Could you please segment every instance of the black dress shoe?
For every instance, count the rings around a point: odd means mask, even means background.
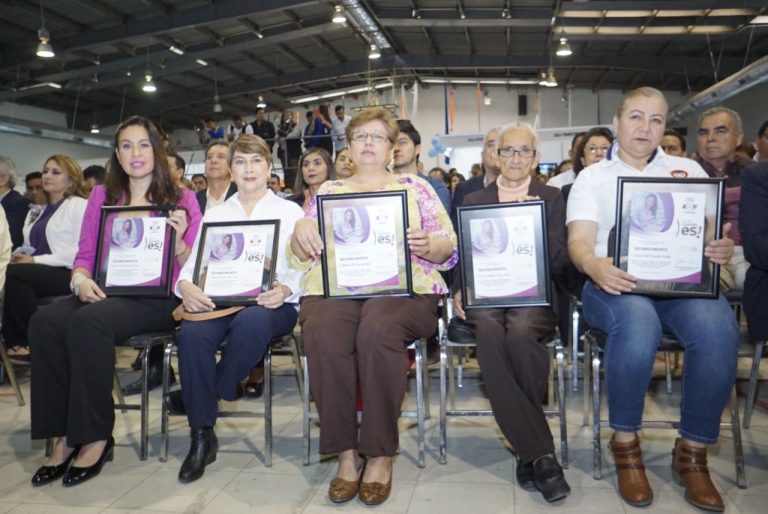
[[[53,466],[42,466],[36,471],[31,480],[32,486],[37,487],[50,483],[57,480],[63,476],[69,467],[71,462],[77,455],[79,447],[74,449],[66,459],[61,464]]]
[[[534,461],[533,466],[534,481],[537,489],[541,492],[545,500],[549,502],[553,502],[567,497],[570,493],[570,488],[565,479],[562,469],[554,455],[548,454]]]
[[[162,360],[156,363],[154,362],[150,362],[147,373],[148,373],[148,390],[151,390],[162,384]],[[138,379],[122,388],[123,394],[126,396],[137,395],[142,393],[142,381],[140,376]],[[172,385],[176,383],[175,374],[173,368],[171,368],[169,385]]]
[[[264,385],[263,379],[261,382],[247,382],[244,391],[244,395],[249,398],[259,398],[263,395]]]
[[[215,462],[218,448],[218,440],[212,427],[202,427],[200,428],[192,428],[190,431],[191,442],[189,451],[181,467],[178,477],[180,482],[185,483],[190,483],[202,477],[204,473],[206,465]]]
[[[87,481],[96,476],[101,472],[105,462],[113,460],[114,438],[110,436],[101,455],[95,464],[88,467],[82,467],[70,466],[64,474],[62,482],[65,487],[70,487],[75,486]]]
[[[163,399],[164,406],[170,415],[186,415],[187,413],[183,399],[182,393],[180,389],[173,391],[169,392]]]
[[[524,489],[528,491],[536,491],[537,489],[534,479],[534,467],[532,462],[524,464],[518,459],[516,471],[516,477],[519,485]]]

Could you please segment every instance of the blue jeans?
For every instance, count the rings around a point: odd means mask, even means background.
[[[587,281],[582,292],[584,316],[588,324],[607,333],[604,360],[610,424],[614,430],[632,432],[640,429],[645,396],[662,332],[673,335],[685,349],[685,363],[683,367],[680,434],[687,439],[704,444],[713,444],[717,441],[721,414],[727,402],[735,380],[739,339],[738,325],[727,301],[721,296],[716,299],[657,299],[636,295],[611,295],[595,288],[591,281]]]

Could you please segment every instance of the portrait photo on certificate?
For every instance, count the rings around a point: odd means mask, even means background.
[[[547,233],[546,228],[546,204],[542,201],[459,207],[458,214],[460,271],[462,276],[462,297],[465,309],[475,308],[529,306],[545,306],[550,304]]]
[[[256,304],[256,298],[260,293],[271,289],[275,276],[274,263],[277,255],[280,221],[276,219],[232,222],[212,222],[203,224],[193,274],[193,282],[218,305],[227,306]]]
[[[166,222],[167,215],[175,206],[152,206],[150,211],[147,207],[116,207],[102,207],[99,230],[94,279],[99,286],[108,295],[132,295],[164,297],[170,295],[170,282],[174,240],[174,231]]]
[[[717,178],[639,178],[619,177],[617,188],[617,219],[613,250],[614,264],[637,279],[637,288],[631,293],[658,296],[681,296],[716,297],[718,293],[719,266],[710,262],[704,255],[704,249],[708,242],[721,237],[721,213],[725,180]]]
[[[318,195],[319,230],[325,247],[321,255],[323,276],[324,293],[327,298],[369,297],[383,295],[410,295],[412,291],[410,268],[410,255],[406,240],[407,216],[406,191],[329,195]]]

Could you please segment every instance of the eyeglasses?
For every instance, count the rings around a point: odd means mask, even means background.
[[[374,143],[383,143],[389,140],[387,134],[380,132],[375,132],[369,133],[361,131],[356,131],[351,134],[351,140],[357,142],[363,142],[367,141],[369,135]]]
[[[533,158],[536,154],[536,150],[524,146],[518,149],[511,146],[506,147],[498,148],[498,155],[502,157],[508,158],[512,158],[515,154],[515,153],[519,154],[521,158],[526,159]]]
[[[585,147],[585,151],[593,155],[598,153],[599,152],[604,154],[607,153],[611,146],[605,145],[602,146],[590,146],[586,148]]]

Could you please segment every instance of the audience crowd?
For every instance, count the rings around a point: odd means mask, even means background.
[[[586,324],[605,333],[605,372],[613,456],[620,496],[631,506],[649,505],[655,496],[645,473],[639,437],[645,395],[662,332],[673,334],[686,350],[679,435],[672,450],[673,477],[684,486],[686,501],[705,510],[723,511],[724,503],[707,470],[707,447],[718,442],[720,417],[735,380],[739,329],[722,292],[742,291],[750,334],[766,338],[768,153],[768,120],[759,128],[754,145],[746,140],[740,114],[720,105],[701,112],[696,125],[696,152],[689,152],[684,135],[667,127],[668,104],[660,91],[644,86],[626,93],[609,127],[600,126],[574,135],[567,156],[549,175],[539,173],[541,147],[536,129],[521,121],[490,129],[484,135],[478,163],[464,173],[435,166],[424,174],[420,133],[410,120],[397,120],[387,108],[367,108],[350,117],[342,105],[307,111],[305,125],[286,109],[274,125],[260,106],[250,124],[237,115],[226,128],[207,118],[199,131],[205,144],[204,173],[185,178],[186,163],[151,120],[134,116],[124,121],[115,132],[113,152],[105,166],[80,167],[70,155],[49,155],[25,179],[25,195],[16,190],[17,170],[11,156],[0,156],[0,291],[4,291],[1,338],[14,363],[31,365],[31,437],[52,440],[52,450],[30,481],[37,487],[61,479],[65,486],[75,486],[96,476],[113,456],[115,346],[137,334],[177,329],[180,388],[163,398],[165,409],[188,417],[191,443],[178,475],[182,484],[200,479],[217,456],[217,401],[261,396],[264,385],[263,359],[271,342],[300,326],[310,374],[310,390],[320,415],[320,453],[338,455],[338,468],[329,484],[328,499],[339,504],[357,497],[368,506],[386,502],[393,487],[393,460],[399,448],[398,419],[406,387],[407,343],[435,334],[441,302],[451,300],[456,320],[477,338],[477,356],[495,419],[516,454],[518,484],[554,503],[571,492],[557,457],[543,408],[551,359],[542,343],[562,323],[569,292],[581,298]],[[705,241],[703,258],[720,266],[720,295],[712,299],[631,294],[639,285],[634,276],[613,264],[611,253],[618,177],[723,178],[722,237]],[[555,297],[548,307],[468,308],[463,293],[457,236],[459,207],[533,201],[545,202],[548,274]],[[319,228],[319,204],[328,195],[404,191],[408,228],[401,236],[407,244],[412,295],[337,299],[324,296],[323,240]],[[214,240],[216,223],[279,220],[278,245],[264,266],[274,278],[259,283],[248,305],[217,305],[197,275],[214,261],[232,259],[246,243],[227,233],[209,254],[197,251]],[[175,234],[168,264],[171,295],[163,297],[106,293],[112,285],[97,276],[105,263],[100,246],[134,244],[136,220],[161,212]],[[157,345],[147,357],[150,388],[162,383],[162,348]],[[136,208],[112,216],[125,216],[120,233],[102,234],[100,228],[116,206]],[[344,212],[345,237],[354,237],[356,217]],[[139,381],[124,386],[124,394],[141,393]],[[275,173],[274,153],[284,175]]]

